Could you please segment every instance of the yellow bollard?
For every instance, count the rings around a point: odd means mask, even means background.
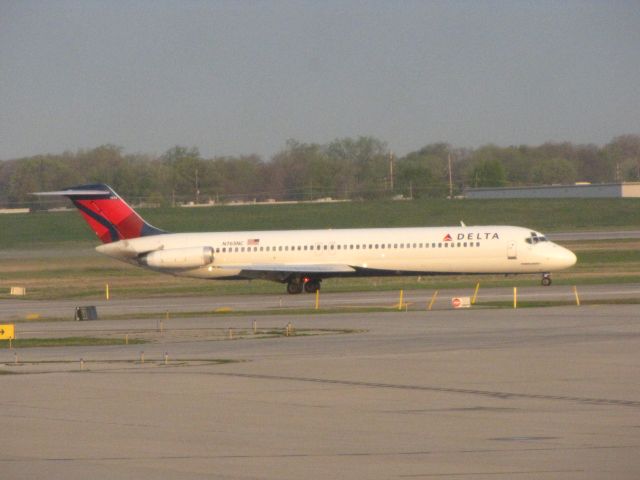
[[[106,300],[109,300],[110,298],[109,288],[109,284],[105,284],[105,296]]]
[[[573,286],[573,290],[575,297],[576,301],[576,305],[579,306],[580,306],[580,301],[578,293],[577,288],[576,286]]]
[[[144,351],[141,351],[140,354],[140,363],[143,364],[144,364]]]
[[[472,298],[471,303],[472,305],[476,303],[477,296],[480,285],[479,281],[476,285],[473,297]]]
[[[517,287],[514,287],[513,290],[513,308],[516,309],[517,307]]]
[[[167,365],[168,363],[168,352],[165,352],[164,355],[164,364]]]
[[[232,340],[233,338],[233,329],[231,328],[229,328],[228,332],[228,336],[229,340]]]
[[[403,291],[401,288],[399,295],[399,297],[398,310],[401,311],[403,306]]]
[[[319,303],[320,289],[316,290],[315,301],[315,310],[318,310],[319,308]]]
[[[431,311],[433,306],[435,302],[439,291],[437,289],[434,293],[428,306],[428,310]]]

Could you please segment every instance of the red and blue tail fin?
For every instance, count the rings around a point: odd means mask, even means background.
[[[121,198],[106,184],[91,184],[78,186],[55,192],[40,192],[35,195],[50,195],[65,196],[70,199],[82,215],[87,223],[104,244],[122,240],[166,233],[165,231],[156,228],[149,224],[141,217]]]

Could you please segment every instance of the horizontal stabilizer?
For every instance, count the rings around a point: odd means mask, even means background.
[[[65,196],[69,197],[86,196],[94,197],[104,196],[108,196],[112,195],[112,192],[108,190],[86,190],[69,189],[65,190],[58,191],[40,192],[36,192],[32,195],[43,196]]]

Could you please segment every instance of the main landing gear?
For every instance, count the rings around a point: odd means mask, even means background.
[[[550,273],[543,273],[542,276],[541,284],[544,286],[548,286],[551,285],[552,282]]]
[[[320,279],[307,278],[303,277],[304,278],[292,278],[288,281],[287,286],[287,293],[292,294],[299,294],[303,292],[303,289],[307,293],[314,293],[320,290],[321,283]]]

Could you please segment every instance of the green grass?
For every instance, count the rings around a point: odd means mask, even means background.
[[[556,301],[531,301],[527,300],[523,301],[518,300],[517,304],[517,308],[538,308],[545,307],[568,306],[578,306],[575,301],[562,300]],[[617,299],[603,299],[583,300],[579,301],[581,306],[596,305],[633,305],[640,304],[640,298],[621,298]],[[479,307],[496,308],[513,308],[513,301],[487,301],[485,302],[478,302],[475,306]]]
[[[578,260],[581,265],[593,265],[600,264],[640,262],[640,250],[603,250],[601,251],[584,251],[578,253]]]
[[[458,225],[461,219],[468,225],[504,224],[526,226],[543,231],[562,231],[615,228],[638,228],[640,224],[640,199],[551,199],[461,200],[430,199],[426,200],[354,202],[322,204],[227,206],[204,208],[175,208],[141,209],[139,213],[152,224],[172,232],[325,228],[393,227]],[[54,244],[76,248],[93,246],[98,243],[94,235],[76,211],[50,213],[44,212],[0,216],[0,248],[27,248]]]
[[[12,348],[54,347],[86,346],[125,345],[125,339],[115,338],[76,337],[62,337],[60,338],[43,338],[21,339],[14,339],[12,342]],[[146,342],[140,339],[129,339],[127,344],[141,344]],[[0,341],[0,349],[9,349],[9,341]]]

